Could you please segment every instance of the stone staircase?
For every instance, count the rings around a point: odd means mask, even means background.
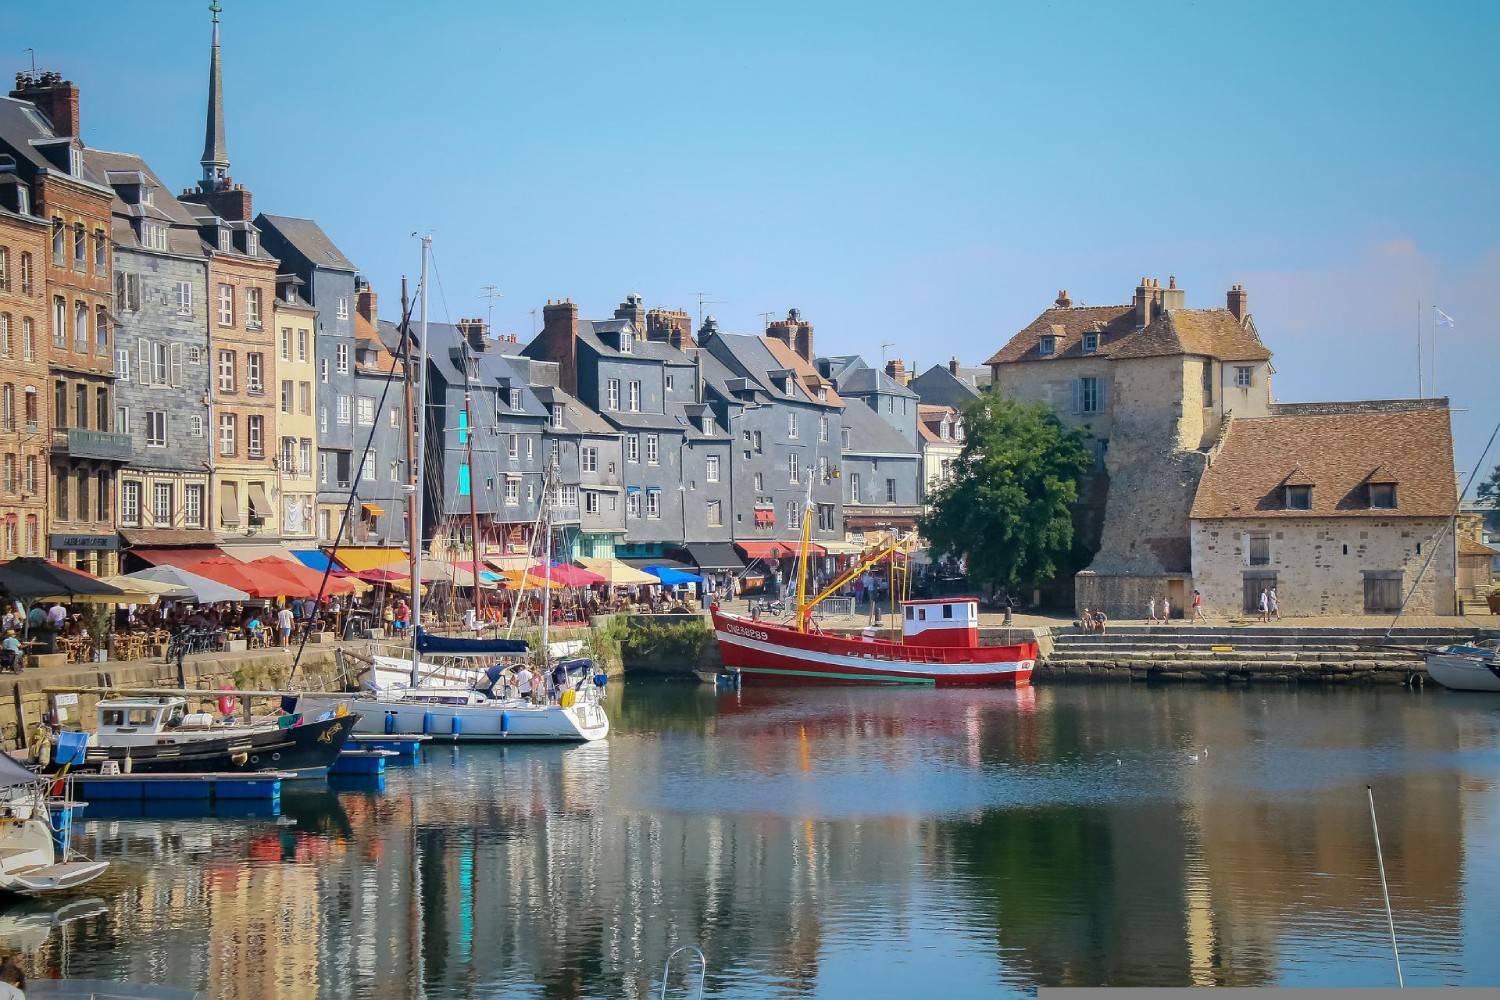
[[[1421,627],[1396,628],[1388,639],[1383,628],[1338,627],[1316,628],[1285,626],[1217,627],[1184,625],[1111,627],[1105,635],[1068,628],[1052,630],[1051,648],[1037,668],[1038,677],[1054,679],[1093,679],[1104,678],[1197,681],[1280,681],[1330,683],[1367,682],[1401,683],[1426,677],[1421,649],[1473,638],[1473,630]]]

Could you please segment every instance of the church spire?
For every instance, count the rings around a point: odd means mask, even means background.
[[[212,0],[209,7],[212,13],[212,41],[208,104],[204,150],[202,159],[203,177],[200,186],[205,192],[223,189],[227,185],[229,162],[225,137],[223,99],[220,59],[219,16],[221,9],[217,0]]]

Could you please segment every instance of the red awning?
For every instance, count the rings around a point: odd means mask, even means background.
[[[214,546],[194,548],[138,547],[130,548],[130,553],[154,565],[168,565],[191,570],[192,564],[213,558],[224,557],[225,553],[219,548]]]
[[[775,541],[745,541],[733,543],[746,559],[766,559],[795,558],[799,551],[799,544]],[[815,545],[810,547],[810,554],[823,555],[821,547]]]
[[[766,509],[756,509],[754,512],[754,523],[758,526],[775,524],[775,514],[774,510]]]
[[[284,596],[289,581],[270,574],[250,563],[241,563],[226,556],[219,556],[181,567],[189,571],[243,591],[255,598],[270,598]]]
[[[324,574],[276,557],[265,557],[246,564],[274,577],[283,578],[291,589],[281,591],[277,596],[300,597],[309,598],[318,596],[321,590],[323,596],[351,594],[356,588],[349,581],[329,576],[325,584]]]

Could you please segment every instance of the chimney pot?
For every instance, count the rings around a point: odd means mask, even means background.
[[[1241,284],[1234,284],[1227,293],[1226,298],[1227,309],[1242,324],[1248,316],[1248,296]]]
[[[950,358],[948,365],[950,373],[955,376],[959,374],[960,363],[956,356]]]
[[[35,73],[21,72],[16,73],[16,88],[9,94],[12,98],[33,103],[51,122],[54,132],[59,136],[78,137],[80,126],[79,101],[79,89],[70,81],[64,80],[59,73],[48,71],[39,71]]]
[[[1060,289],[1054,304],[1058,307],[1063,308],[1071,307],[1072,301],[1066,289]]]

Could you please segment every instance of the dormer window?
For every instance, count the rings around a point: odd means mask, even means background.
[[[1373,482],[1368,485],[1369,508],[1374,509],[1395,509],[1397,505],[1396,483],[1387,482]]]
[[[1284,507],[1288,510],[1311,511],[1311,495],[1312,487],[1308,485],[1286,485],[1284,489]]]
[[[1099,334],[1091,332],[1083,334],[1082,341],[1082,350],[1084,354],[1093,354],[1097,352],[1099,344]]]
[[[563,428],[563,420],[564,408],[562,404],[552,404],[551,409],[551,426],[555,428]]]
[[[619,351],[623,354],[629,354],[633,353],[633,333],[628,329],[622,329],[620,336],[620,346]]]
[[[145,249],[163,251],[167,250],[167,227],[154,222],[143,222],[142,244]]]
[[[712,421],[710,416],[706,414],[701,417],[701,429],[704,434],[708,434],[712,433]]]
[[[232,239],[230,231],[226,228],[220,227],[218,231],[218,249],[222,252],[230,252],[232,249]]]
[[[1049,334],[1041,337],[1039,344],[1039,354],[1044,357],[1052,356],[1056,354],[1057,337]]]
[[[245,240],[246,254],[254,257],[257,253],[257,235],[254,230],[247,230]]]
[[[150,206],[154,205],[154,190],[149,186],[142,186],[141,190],[142,194],[141,196],[143,204]]]

